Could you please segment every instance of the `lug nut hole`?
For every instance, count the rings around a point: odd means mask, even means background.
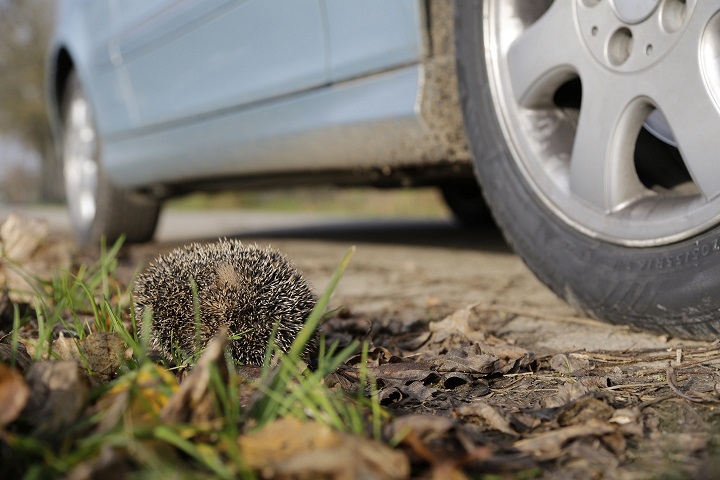
[[[629,58],[632,48],[632,33],[628,28],[622,27],[617,30],[610,36],[607,47],[606,52],[608,60],[612,65],[617,66],[621,65]]]

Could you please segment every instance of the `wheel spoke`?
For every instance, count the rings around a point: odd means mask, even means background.
[[[600,95],[601,87],[584,89],[581,111],[570,164],[570,191],[601,212],[611,212],[646,192],[635,171],[633,156],[637,135],[650,108],[644,101],[619,95]]]
[[[664,108],[664,112],[672,129],[687,168],[694,182],[707,200],[714,199],[720,195],[720,176],[718,168],[718,151],[710,146],[716,144],[720,127],[720,114],[712,101],[693,103],[693,106],[684,105],[680,106],[671,105]]]
[[[698,12],[678,47],[654,76],[656,80],[655,89],[652,96],[660,109],[664,113],[692,179],[703,195],[709,201],[720,196],[720,175],[718,171],[718,151],[716,147],[720,130],[720,107],[713,98],[712,89],[712,76],[707,77],[703,74],[702,57],[682,55],[685,51],[696,49],[706,27],[708,18],[716,13],[708,2],[699,2]],[[715,69],[720,65],[717,60],[705,58],[705,61],[715,61],[714,65],[708,62],[704,67]],[[684,47],[683,42],[689,45]]]
[[[527,108],[546,106],[552,102],[553,93],[560,84],[573,77],[578,69],[578,63],[583,61],[583,53],[580,49],[580,40],[575,36],[572,1],[555,1],[547,12],[510,45],[507,55],[507,63],[513,91],[517,103]]]

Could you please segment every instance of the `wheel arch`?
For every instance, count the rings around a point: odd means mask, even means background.
[[[63,121],[61,113],[68,79],[70,75],[75,69],[75,63],[68,49],[62,45],[57,51],[52,62],[51,77],[49,80],[49,90],[55,123],[60,126]]]

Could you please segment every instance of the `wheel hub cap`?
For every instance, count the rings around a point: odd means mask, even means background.
[[[659,0],[611,0],[610,2],[618,18],[623,22],[630,24],[637,24],[647,19],[655,10],[659,4]]]
[[[659,0],[618,0],[610,1],[584,0],[577,4],[577,23],[586,46],[596,60],[605,67],[623,73],[634,72],[648,67],[663,59],[671,48],[678,42],[687,24],[686,20],[692,13],[692,7],[696,2],[669,1],[659,8]]]

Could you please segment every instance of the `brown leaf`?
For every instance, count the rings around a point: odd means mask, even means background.
[[[94,332],[84,339],[65,338],[62,333],[53,343],[52,350],[65,360],[75,360],[83,367],[90,370],[91,374],[102,382],[110,381],[121,366],[128,346],[116,332]]]
[[[452,419],[434,415],[410,414],[395,419],[388,428],[388,437],[401,437],[411,432],[415,432],[423,441],[427,441],[433,438],[439,438],[445,434],[454,427],[455,423]]]
[[[161,411],[167,405],[172,395],[179,389],[175,376],[162,367],[152,363],[145,363],[133,374],[121,376],[110,389],[97,402],[96,409],[102,413],[102,420],[98,428],[98,432],[105,432],[115,427],[124,416],[128,422],[136,427],[145,426],[156,423]]]
[[[212,370],[216,368],[225,383],[228,379],[228,372],[224,354],[224,349],[228,341],[227,332],[224,328],[219,333],[211,339],[201,357],[193,368],[190,374],[183,382],[179,390],[162,410],[161,417],[166,422],[182,422],[203,423],[211,421],[217,417],[213,399],[213,390],[210,385],[211,381]]]
[[[39,220],[25,218],[11,213],[0,228],[0,287],[7,287],[9,291],[9,296],[12,301],[18,303],[29,303],[34,295],[35,290],[41,287],[34,279],[50,280],[54,272],[58,270],[68,270],[71,264],[72,254],[72,243],[52,240],[48,235],[49,230],[46,222]],[[18,265],[22,267],[22,272],[18,269]]]
[[[430,464],[433,479],[458,478],[466,478],[460,468],[460,464],[471,458],[478,460],[491,455],[491,453],[475,446],[456,427],[455,422],[451,419],[434,415],[411,414],[397,419],[388,427],[386,434],[391,437],[400,439],[401,444],[416,457]],[[456,443],[462,444],[466,451],[459,455],[451,447],[447,449],[442,447],[452,445]]]
[[[30,388],[30,395],[28,404],[22,414],[42,431],[55,432],[64,427],[71,424],[77,419],[85,404],[89,393],[89,386],[86,378],[82,377],[79,371],[77,362],[72,361],[41,361],[33,364],[29,369],[26,375],[26,380]]]
[[[477,417],[483,420],[493,429],[512,436],[517,436],[518,434],[511,426],[509,421],[501,410],[485,402],[477,401],[470,404],[461,406],[456,412],[463,417]]]
[[[2,243],[4,257],[18,262],[22,262],[28,260],[47,236],[49,231],[47,223],[40,220],[25,218],[16,214],[10,214],[0,228],[0,240]]]
[[[569,376],[574,375],[580,375],[588,371],[590,367],[590,363],[588,359],[582,356],[575,354],[565,354],[561,353],[553,356],[550,361],[550,367],[554,370],[558,372]]]
[[[707,394],[700,392],[691,392],[683,393],[677,385],[677,377],[675,369],[669,361],[668,364],[666,374],[667,383],[676,394],[682,398],[695,403],[720,403],[720,399],[716,396]]]
[[[565,384],[559,387],[557,394],[546,398],[543,398],[540,403],[545,408],[554,408],[563,406],[587,394],[591,389],[587,385],[577,382]]]
[[[451,355],[449,352],[447,355],[441,355],[427,358],[431,365],[435,367],[440,372],[459,372],[481,374],[487,374],[495,372],[497,357],[487,354],[473,354],[465,356],[458,354]]]
[[[386,406],[398,403],[402,401],[405,397],[402,391],[398,388],[394,386],[390,386],[382,388],[378,392],[378,399],[381,405]]]
[[[603,420],[608,420],[612,418],[615,411],[611,406],[599,399],[590,396],[579,399],[575,401],[559,414],[558,423],[563,426],[566,426],[574,424],[583,423],[593,418]]]
[[[27,403],[29,396],[29,389],[21,374],[15,369],[0,363],[0,430],[16,419]]]
[[[22,373],[30,366],[32,359],[28,353],[24,344],[18,342],[17,348],[13,349],[12,345],[4,343],[0,343],[0,363],[11,364],[14,357],[15,363],[15,367]]]
[[[455,389],[463,385],[474,382],[471,376],[461,372],[448,372],[443,379],[443,387],[449,390]]]
[[[459,309],[438,322],[431,322],[428,326],[430,332],[458,332],[466,336],[469,336],[478,333],[478,329],[470,325],[477,323],[477,314],[470,309]]]
[[[431,386],[442,381],[442,377],[432,370],[426,364],[419,362],[386,363],[370,369],[377,382],[379,388],[378,393],[381,404],[390,405],[406,400],[418,402],[422,402],[431,397],[438,389]]]
[[[293,478],[316,478],[346,480],[370,478],[375,479],[404,479],[409,477],[409,463],[404,454],[376,441],[335,431],[329,427],[316,422],[302,422],[288,416],[276,421],[255,432],[239,437],[238,442],[248,467],[266,478],[288,479]]]
[[[562,455],[563,449],[563,445],[570,440],[580,437],[591,436],[600,437],[611,433],[616,429],[613,425],[597,419],[592,419],[585,423],[574,425],[546,432],[531,438],[520,440],[514,443],[513,447],[522,452],[530,454],[541,460],[549,460],[557,458]]]
[[[435,371],[431,369],[429,364],[421,362],[403,362],[401,363],[386,363],[374,368],[369,369],[376,379],[387,380],[404,380],[408,381],[417,380],[423,381],[434,376],[438,381],[440,378]]]

